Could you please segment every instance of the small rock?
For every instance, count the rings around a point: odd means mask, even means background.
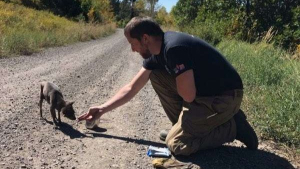
[[[120,167],[116,164],[112,164],[111,167],[115,168],[119,168]]]

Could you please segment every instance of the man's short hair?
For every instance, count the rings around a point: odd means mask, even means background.
[[[149,17],[134,17],[129,21],[124,30],[124,34],[130,35],[131,38],[134,38],[140,40],[144,34],[146,34],[150,36],[162,36],[164,33],[160,27],[154,20]]]

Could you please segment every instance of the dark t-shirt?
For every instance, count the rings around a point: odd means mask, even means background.
[[[144,60],[143,67],[148,70],[160,69],[164,69],[168,71],[172,76],[176,77],[184,72],[188,70],[193,69],[195,81],[197,92],[197,96],[210,96],[219,95],[223,92],[228,90],[237,89],[242,89],[243,85],[241,79],[239,75],[229,62],[214,48],[204,41],[200,39],[190,35],[184,33],[174,32],[165,32],[164,35],[161,50],[159,55],[154,55],[149,58]]]

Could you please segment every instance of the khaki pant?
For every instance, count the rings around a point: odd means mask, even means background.
[[[218,147],[227,142],[230,142],[234,140],[236,136],[236,125],[233,116],[238,112],[242,100],[243,92],[240,88],[235,90],[225,92],[226,94],[220,96],[204,97],[198,97],[190,104],[184,102],[182,98],[179,95],[176,88],[176,82],[175,78],[171,76],[164,70],[153,70],[150,76],[151,83],[158,96],[165,111],[173,126],[169,132],[166,139],[166,144],[173,153],[177,155],[189,155],[200,150]]]

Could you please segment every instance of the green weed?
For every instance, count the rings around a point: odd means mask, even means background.
[[[300,64],[298,61],[289,59],[288,54],[279,48],[275,48],[271,45],[267,44],[264,42],[253,44],[232,40],[221,41],[218,47],[221,51],[230,61],[241,75],[244,83],[245,95],[242,107],[247,113],[252,123],[261,134],[261,138],[270,138],[280,142],[284,142],[288,145],[299,148],[300,142],[300,99]]]

